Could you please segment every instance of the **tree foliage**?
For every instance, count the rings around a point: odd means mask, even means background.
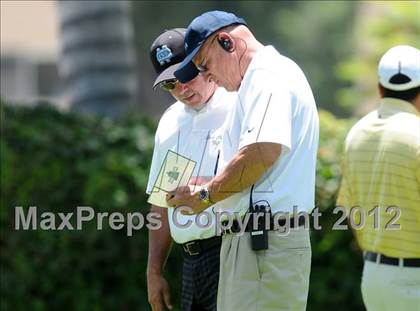
[[[351,87],[342,89],[338,91],[338,103],[344,110],[353,111],[358,115],[362,115],[372,110],[377,103],[378,99],[377,83],[378,85],[377,68],[378,64],[381,57],[387,50],[396,45],[411,45],[415,47],[420,47],[420,20],[419,15],[420,11],[418,1],[381,1],[377,2],[359,2],[354,26],[353,35],[354,46],[350,57],[344,58],[337,65],[336,71],[339,78],[350,83]]]

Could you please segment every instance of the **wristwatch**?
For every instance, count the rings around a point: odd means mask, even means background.
[[[212,205],[213,203],[210,199],[209,194],[209,190],[205,186],[201,188],[199,192],[199,197],[200,201],[207,205],[208,206]]]

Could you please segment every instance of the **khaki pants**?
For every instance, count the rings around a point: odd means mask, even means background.
[[[288,236],[279,236],[276,231],[269,231],[269,249],[255,252],[251,249],[249,233],[244,233],[241,237],[234,234],[227,234],[223,236],[220,258],[220,272],[217,303],[218,311],[234,311],[238,310],[247,311],[258,311],[305,310],[308,292],[311,260],[311,249],[309,237],[309,230],[302,228],[290,229]]]
[[[409,311],[420,310],[420,268],[412,267],[402,267],[376,263],[365,260],[361,286],[362,292],[363,300],[368,311],[392,311],[396,310],[401,311]]]

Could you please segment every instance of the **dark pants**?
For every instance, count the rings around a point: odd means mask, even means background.
[[[197,256],[189,256],[184,258],[183,269],[182,287],[181,308],[184,311],[217,311],[217,294],[219,274],[219,270],[220,246],[216,246]]]

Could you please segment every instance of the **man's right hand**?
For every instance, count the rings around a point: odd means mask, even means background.
[[[166,309],[172,310],[173,307],[171,301],[170,289],[168,284],[165,278],[160,274],[150,273],[147,277],[148,299],[153,311],[162,311]]]

